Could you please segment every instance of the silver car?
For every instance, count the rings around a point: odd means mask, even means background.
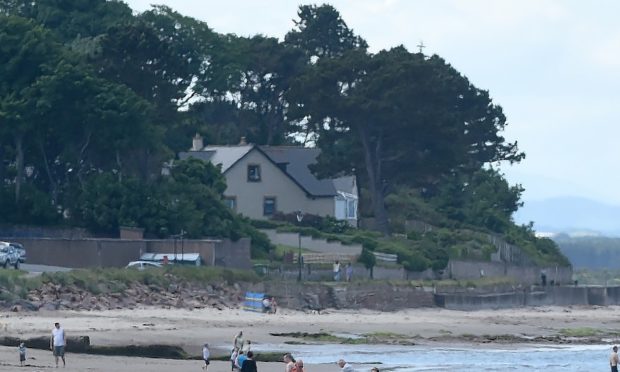
[[[20,263],[25,263],[26,259],[26,250],[23,246],[22,244],[18,243],[10,242],[9,245],[11,245],[19,255],[19,259]]]
[[[7,268],[12,265],[15,269],[19,269],[20,261],[20,255],[10,244],[2,242],[0,245],[0,264],[5,268]]]

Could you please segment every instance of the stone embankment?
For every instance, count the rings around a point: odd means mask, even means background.
[[[164,287],[152,284],[148,285],[138,282],[128,283],[126,290],[115,292],[102,293],[96,290],[89,290],[73,285],[66,285],[47,283],[36,289],[30,291],[24,299],[9,301],[0,301],[0,310],[9,310],[14,312],[25,311],[52,310],[78,310],[82,311],[93,310],[130,309],[140,306],[155,306],[165,308],[180,308],[189,309],[212,308],[222,309],[239,307],[243,298],[243,292],[238,284],[230,285],[223,283],[210,284],[202,286],[185,283],[175,283]]]

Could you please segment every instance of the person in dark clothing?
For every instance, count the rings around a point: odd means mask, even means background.
[[[241,370],[241,372],[257,372],[257,366],[256,362],[253,358],[253,352],[248,350],[247,354],[247,358],[243,363]]]

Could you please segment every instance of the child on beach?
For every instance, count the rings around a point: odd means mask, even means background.
[[[209,347],[208,343],[205,343],[203,347],[203,359],[205,363],[205,366],[202,367],[202,369],[207,370],[210,363],[209,360],[210,354]]]
[[[26,348],[24,343],[23,342],[19,345],[18,349],[20,362],[20,366],[22,366],[23,368],[26,358]]]
[[[239,354],[239,349],[233,347],[230,358],[231,364],[231,371],[234,371],[236,367],[236,364],[237,358]]]

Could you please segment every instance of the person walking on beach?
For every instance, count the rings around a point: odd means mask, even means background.
[[[240,351],[235,363],[237,369],[241,370],[244,362],[246,361],[247,357],[244,353],[244,351]]]
[[[202,349],[203,355],[203,359],[206,365],[201,368],[205,370],[206,371],[207,370],[210,363],[209,360],[210,356],[210,352],[208,343],[205,343],[203,346],[203,351]]]
[[[613,351],[610,356],[610,362],[611,372],[618,372],[619,357],[617,351],[618,351],[618,347],[614,345],[612,349]]]
[[[63,363],[63,367],[66,367],[65,355],[66,335],[64,329],[60,325],[60,323],[56,322],[52,331],[52,335],[50,341],[50,348],[53,352],[55,359],[55,363],[58,368],[58,361],[59,357],[61,358]]]
[[[19,345],[18,349],[20,362],[20,366],[22,366],[23,368],[26,358],[26,348],[24,343],[23,342]]]
[[[243,349],[244,344],[243,331],[239,331],[239,332],[235,337],[233,341],[233,349],[237,349],[238,351],[242,351]]]
[[[247,356],[247,357],[243,363],[243,365],[241,369],[241,372],[257,372],[257,367],[256,362],[253,358],[253,355],[254,356],[252,351],[248,351]]]
[[[355,370],[350,364],[345,362],[345,361],[346,360],[340,359],[337,363],[339,367],[340,367],[342,372],[356,372]]]
[[[234,371],[236,367],[237,358],[239,354],[239,350],[235,348],[233,348],[230,358],[231,364],[231,371]]]
[[[286,353],[283,357],[283,360],[285,364],[285,372],[290,372],[294,371],[295,367],[295,360],[290,353]]]
[[[305,372],[303,360],[302,359],[298,359],[295,363],[295,366],[296,372]]]

